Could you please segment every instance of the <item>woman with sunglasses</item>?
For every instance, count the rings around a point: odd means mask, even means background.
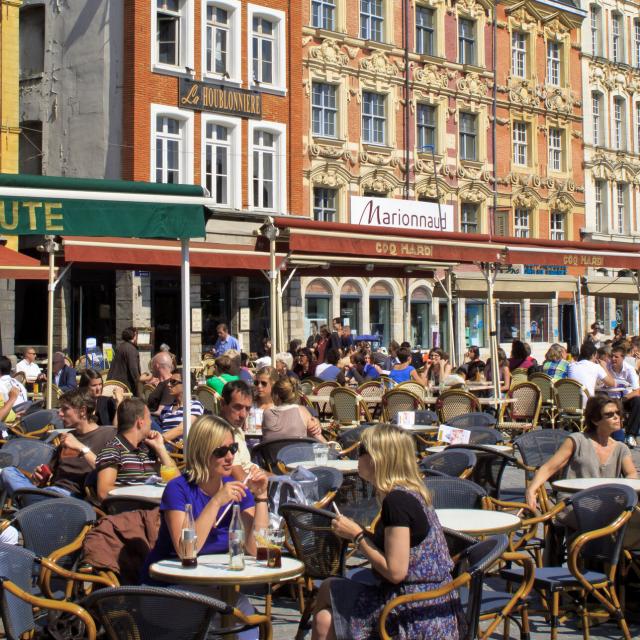
[[[162,435],[166,441],[172,442],[182,438],[183,430],[183,419],[184,395],[182,377],[180,373],[174,372],[167,382],[171,397],[173,398],[172,404],[164,408],[160,415],[160,423]],[[198,418],[204,414],[204,408],[200,401],[190,397],[191,407],[191,423],[193,424]]]
[[[630,452],[626,445],[612,438],[612,434],[621,429],[621,405],[619,400],[611,398],[604,394],[597,394],[588,399],[585,409],[585,418],[586,426],[584,432],[571,434],[548,461],[539,468],[526,491],[526,501],[532,509],[536,509],[536,497],[538,490],[550,478],[566,467],[566,478],[615,478],[623,476],[627,478],[636,478],[637,474]]]
[[[254,388],[254,402],[250,413],[256,428],[261,428],[264,412],[274,406],[272,395],[272,391],[273,385],[280,377],[277,371],[274,367],[269,366],[261,368],[257,371],[253,382]]]
[[[314,359],[313,351],[309,348],[301,348],[298,352],[296,361],[293,367],[293,371],[301,380],[306,378],[315,376],[316,363]]]
[[[183,524],[186,504],[191,504],[195,523],[198,554],[227,553],[232,510],[228,510],[220,522],[216,525],[229,503],[239,503],[246,537],[245,545],[247,553],[255,556],[256,550],[254,531],[269,526],[267,495],[267,475],[257,467],[252,468],[251,479],[244,483],[232,479],[231,472],[238,445],[229,424],[217,416],[202,416],[189,431],[189,444],[187,448],[185,473],[169,482],[163,494],[160,506],[161,524],[156,544],[145,561],[145,582],[149,583],[148,568],[152,563],[165,559],[179,557],[180,551],[180,537]]]
[[[379,617],[386,603],[397,596],[436,589],[451,580],[452,562],[443,532],[418,469],[415,457],[415,443],[409,434],[391,425],[381,424],[363,431],[358,462],[358,475],[373,485],[381,502],[381,515],[371,535],[357,523],[339,514],[332,522],[332,529],[337,536],[350,540],[371,564],[371,570],[357,580],[335,578],[324,581],[320,588],[315,606],[313,640],[329,638],[360,640],[378,637],[377,628]],[[455,592],[430,601],[424,605],[419,603],[394,610],[387,623],[387,632],[393,638],[436,638],[459,639],[457,617],[460,610],[459,598]]]

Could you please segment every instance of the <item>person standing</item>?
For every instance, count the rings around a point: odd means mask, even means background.
[[[139,352],[137,347],[138,331],[133,327],[128,327],[122,333],[122,341],[117,347],[107,378],[108,381],[113,380],[121,382],[127,386],[134,395],[138,392],[137,386],[141,375],[140,368],[140,361]]]
[[[222,322],[216,328],[218,338],[214,347],[214,353],[216,357],[223,355],[227,350],[233,349],[240,352],[241,350],[240,344],[236,338],[229,334],[228,326]]]

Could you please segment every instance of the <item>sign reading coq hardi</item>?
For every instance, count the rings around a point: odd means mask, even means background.
[[[179,105],[193,110],[225,113],[247,118],[262,118],[262,95],[259,93],[223,85],[214,85],[189,79],[181,78],[179,84]]]

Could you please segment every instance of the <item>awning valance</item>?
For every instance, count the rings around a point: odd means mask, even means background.
[[[40,262],[30,257],[0,245],[0,279],[29,280],[44,280],[48,279],[48,267],[41,266]]]
[[[613,298],[632,299],[637,300],[639,296],[638,292],[638,288],[632,278],[628,277],[615,277],[589,276],[582,291],[587,295],[608,297]]]

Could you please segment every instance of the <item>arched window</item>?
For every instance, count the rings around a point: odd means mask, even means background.
[[[418,287],[412,292],[410,302],[410,340],[413,347],[429,348],[431,341],[430,331],[431,297],[428,290],[424,287]]]
[[[307,287],[305,294],[305,316],[304,320],[305,330],[305,334],[307,337],[315,333],[324,324],[328,325],[331,317],[331,290],[327,282],[320,279],[315,279]]]
[[[387,346],[393,338],[392,333],[392,290],[386,282],[378,281],[371,287],[369,297],[370,334],[378,336],[382,345]]]
[[[342,287],[340,297],[340,316],[344,326],[350,326],[352,335],[358,335],[362,331],[360,313],[362,296],[360,288],[356,282],[352,281],[347,281]]]

